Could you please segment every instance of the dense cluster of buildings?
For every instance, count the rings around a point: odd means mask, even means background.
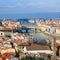
[[[1,23],[2,23],[2,26],[0,26],[0,30],[5,30],[3,29],[8,30],[12,30],[16,29],[21,28],[21,24],[18,22],[6,21],[3,20]]]
[[[18,22],[8,21],[3,20],[5,21],[1,21],[2,25],[0,27],[0,60],[16,60],[14,59],[18,60],[22,58],[23,57],[28,56],[37,57],[35,58],[39,57],[44,58],[44,59],[49,60],[48,56],[53,56],[54,55],[54,51],[53,48],[55,47],[47,45],[38,44],[37,41],[34,43],[34,40],[31,35],[28,35],[23,33],[23,34],[16,32],[11,32],[14,30],[19,29],[23,26]],[[48,21],[50,20],[43,22],[45,21],[39,21],[41,20],[37,21],[36,22],[37,26],[41,26],[39,27],[43,30],[41,31],[45,31],[50,32],[49,28],[50,30],[53,26],[54,29],[56,29],[56,34],[58,29],[59,31],[60,26],[59,28],[60,24],[59,26],[60,23],[55,21]],[[56,42],[56,46],[57,56],[60,56],[60,42],[58,39]],[[6,32],[9,30],[12,30],[10,32]],[[33,23],[35,22],[33,21],[31,22]],[[52,39],[51,41],[54,43]],[[29,21],[30,23],[31,21],[32,20]]]
[[[36,20],[36,23],[39,27],[40,25],[41,30],[48,32],[53,33],[59,34],[60,32],[60,20],[45,20],[47,21]]]

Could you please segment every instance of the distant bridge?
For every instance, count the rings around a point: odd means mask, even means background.
[[[14,29],[9,29],[3,28],[5,29],[0,29],[0,31],[8,32],[12,32],[10,31],[14,32],[19,31],[26,30],[26,33],[28,33],[28,30],[32,30],[30,29],[34,30],[35,34],[36,32],[36,30],[43,30],[41,31],[46,30],[47,27],[46,26],[42,26],[32,25],[25,25],[20,28]]]

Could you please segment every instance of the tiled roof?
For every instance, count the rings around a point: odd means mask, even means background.
[[[36,44],[32,44],[29,46],[27,46],[27,50],[50,50],[49,46],[47,46]]]
[[[22,42],[22,40],[11,40],[12,43],[16,43],[18,45],[22,45],[26,42]]]
[[[23,34],[14,34],[14,36],[26,36]]]

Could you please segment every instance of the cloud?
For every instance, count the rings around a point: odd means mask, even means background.
[[[13,6],[14,7],[25,6],[23,7],[28,6],[37,6],[45,2],[41,0],[40,1],[38,0],[0,0],[0,7],[12,7]]]
[[[10,13],[25,13],[23,12],[28,13],[26,12],[30,13],[33,12],[31,13],[36,12],[51,12],[60,11],[60,4],[59,6],[60,0],[56,1],[58,0],[0,0],[0,14],[1,12],[4,13],[2,12],[7,13],[7,12]]]

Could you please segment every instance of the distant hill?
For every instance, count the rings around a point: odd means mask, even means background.
[[[15,19],[21,19],[19,18],[23,19],[36,18],[46,18],[44,19],[49,18],[60,18],[60,12],[57,12],[53,13],[34,13],[22,14],[0,14],[0,18],[4,18]]]

